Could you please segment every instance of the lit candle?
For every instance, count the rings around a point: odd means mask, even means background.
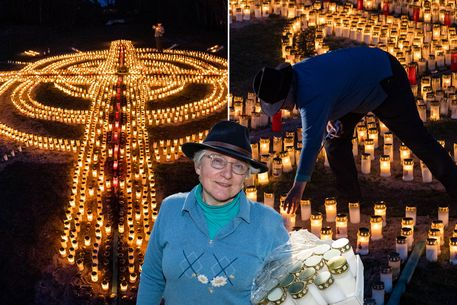
[[[277,178],[281,176],[282,172],[282,159],[277,157],[273,159],[272,173],[272,177]]]
[[[377,305],[384,305],[384,299],[385,295],[384,291],[385,287],[383,282],[379,281],[372,284],[372,298],[375,300],[376,304]]]
[[[380,281],[383,282],[384,286],[384,289],[385,293],[391,293],[392,289],[392,268],[389,266],[385,266],[381,268],[380,277]]]
[[[274,208],[274,193],[272,193],[264,192],[264,204],[269,207]]]
[[[338,239],[347,237],[347,228],[348,218],[346,214],[338,213],[336,219],[336,233],[335,237]]]
[[[267,185],[269,182],[269,178],[268,174],[269,174],[267,170],[266,172],[257,174],[257,181],[259,185]]]
[[[420,163],[422,179],[423,183],[431,183],[432,181],[432,175],[429,169],[421,159]]]
[[[437,262],[438,258],[438,244],[437,239],[433,238],[427,238],[426,243],[426,257],[427,261],[432,262]]]
[[[369,252],[369,248],[370,232],[368,228],[362,227],[358,229],[357,238],[357,247],[356,252],[361,255],[367,255]]]
[[[286,152],[281,152],[280,155],[280,157],[282,161],[282,169],[284,173],[288,173],[292,171],[293,169],[291,159],[288,153]]]
[[[401,224],[402,228],[404,227],[409,228],[414,231],[414,219],[411,217],[403,217],[402,220]]]
[[[283,144],[281,136],[274,136],[273,139],[273,151],[278,154],[282,151]]]
[[[438,208],[438,220],[441,220],[443,223],[444,227],[447,227],[449,222],[449,207],[444,205],[440,205]]]
[[[257,200],[257,190],[255,186],[250,186],[246,188],[246,197],[250,200],[254,202],[258,201]]]
[[[393,144],[384,144],[383,154],[386,155],[388,155],[390,159],[389,160],[391,163],[394,159],[393,146]]]
[[[364,174],[370,174],[371,170],[371,158],[369,153],[363,153],[361,156],[361,172]]]
[[[350,202],[348,203],[349,209],[349,215],[350,221],[352,224],[356,224],[360,223],[360,203],[358,202]]]
[[[441,242],[441,236],[440,231],[439,229],[435,229],[431,228],[428,232],[428,238],[435,238],[437,240],[438,256],[441,252],[441,246],[440,248]]]
[[[357,137],[353,137],[352,142],[352,150],[353,156],[357,156],[358,154],[358,148]]]
[[[430,101],[430,120],[432,121],[436,121],[440,119],[440,103],[436,101],[432,101],[431,103]]]
[[[393,133],[389,131],[384,133],[384,144],[392,144],[393,146]]]
[[[268,138],[261,138],[260,141],[260,155],[262,155],[269,154],[270,150],[270,139]]]
[[[457,265],[457,237],[451,237],[449,241],[450,255],[450,260],[449,260],[452,265]]]
[[[373,140],[374,148],[374,149],[378,148],[378,132],[377,128],[369,128],[368,131],[368,138],[372,140]]]
[[[409,158],[405,158],[403,161],[403,174],[402,179],[405,181],[413,181],[414,177],[413,172],[414,167],[414,163],[413,159]]]
[[[366,139],[364,143],[364,152],[370,155],[370,159],[373,160],[374,160],[374,151],[375,147],[374,142],[372,139]]]
[[[389,177],[391,176],[390,157],[389,155],[382,155],[380,158],[379,163],[380,161],[380,176],[383,177]]]
[[[310,220],[311,224],[311,233],[319,237],[322,226],[322,223],[323,217],[322,213],[318,212],[314,214],[311,214]]]
[[[302,221],[306,221],[310,219],[311,211],[311,200],[309,199],[302,199],[304,200],[300,200],[301,215],[301,219]]]
[[[362,125],[357,127],[357,135],[358,143],[361,144],[367,139],[367,130],[366,126]]]
[[[385,202],[381,201],[379,202],[374,204],[374,215],[377,215],[382,217],[382,223],[383,227],[386,226],[386,214],[387,208]]]
[[[401,260],[399,254],[395,252],[390,252],[388,255],[388,264],[392,269],[392,277],[394,281],[399,277],[401,265]]]
[[[414,227],[416,223],[416,218],[417,210],[415,206],[406,206],[405,209],[405,217],[409,217],[413,218],[414,222]]]
[[[326,227],[322,227],[320,233],[320,239],[323,240],[332,240],[333,232],[332,233],[332,228],[328,226],[324,226]]]
[[[400,160],[403,162],[404,159],[407,159],[411,158],[411,152],[409,148],[405,145],[402,143],[399,149],[400,153]]]
[[[431,228],[434,229],[439,229],[440,231],[440,235],[441,239],[440,241],[440,245],[443,245],[444,243],[444,224],[442,220],[433,220],[431,224]]]
[[[410,228],[401,228],[401,235],[406,237],[406,242],[408,246],[408,250],[411,250],[414,241],[413,230]]]
[[[382,216],[376,215],[372,215],[374,216],[370,216],[371,234],[371,239],[373,240],[377,240],[382,239],[382,223],[383,221]]]
[[[397,236],[396,239],[396,251],[399,255],[402,262],[406,261],[406,260],[408,257],[408,246],[406,240],[407,238],[404,236]]]
[[[337,211],[337,203],[335,198],[333,197],[328,197],[330,198],[326,198],[324,202],[326,213],[326,221],[329,222],[335,222]]]

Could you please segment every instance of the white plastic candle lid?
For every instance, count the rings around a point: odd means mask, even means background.
[[[329,261],[330,259],[334,257],[342,255],[340,251],[335,249],[332,249],[328,251],[323,255],[323,257],[325,261]]]
[[[331,249],[331,247],[327,244],[323,244],[315,248],[314,253],[316,255],[322,255]]]
[[[318,285],[320,285],[327,282],[330,278],[331,276],[330,272],[326,271],[322,271],[324,272],[319,273],[316,278],[315,280],[315,284]]]
[[[268,300],[273,302],[281,299],[283,295],[283,290],[280,288],[278,287],[274,289],[268,294]]]
[[[321,263],[322,259],[323,259],[322,256],[320,256],[314,255],[310,257],[305,261],[305,265],[308,267],[314,267]]]
[[[346,238],[341,238],[337,240],[332,243],[331,247],[334,249],[339,249],[345,247],[348,243],[349,245],[349,240]]]

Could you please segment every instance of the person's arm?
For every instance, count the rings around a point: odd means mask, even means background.
[[[137,297],[137,305],[159,305],[161,301],[163,292],[165,285],[165,280],[162,268],[162,262],[163,250],[161,242],[161,228],[162,208],[154,224],[153,230],[148,244],[142,269]],[[165,201],[162,204],[163,207]]]
[[[302,141],[303,145],[297,170],[293,185],[288,193],[284,203],[284,207],[288,213],[294,213],[298,207],[307,183],[311,179],[311,175],[319,152],[322,146],[322,140],[328,119],[329,111],[329,105],[328,100],[321,98],[308,103],[305,107],[299,108],[302,126]]]

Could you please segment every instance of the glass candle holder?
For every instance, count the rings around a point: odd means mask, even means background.
[[[362,153],[361,158],[361,172],[364,174],[370,174],[371,170],[371,158],[369,153]]]
[[[449,206],[444,205],[440,205],[438,208],[438,220],[441,220],[443,223],[444,227],[447,227],[449,222]]]
[[[377,128],[369,128],[368,131],[368,138],[372,140],[373,140],[374,148],[375,149],[379,148],[378,147],[378,142],[379,134]]]
[[[364,143],[364,152],[370,155],[370,160],[374,160],[374,152],[375,148],[374,141],[371,139],[366,139]]]
[[[268,184],[269,182],[269,174],[267,170],[266,172],[257,174],[257,182],[258,184],[263,186]]]
[[[452,265],[457,265],[457,237],[451,237],[449,241],[449,246],[450,256],[449,260]]]
[[[380,176],[383,177],[390,177],[391,175],[390,156],[388,155],[383,154],[380,158],[379,160],[380,164]]]
[[[394,152],[393,145],[393,144],[386,143],[388,144],[384,144],[383,149],[383,154],[389,156],[391,163],[394,159],[394,155],[393,150]]]
[[[273,159],[272,172],[272,177],[277,178],[279,178],[282,174],[282,159],[278,157],[277,157]]]
[[[421,159],[420,164],[421,170],[422,182],[425,183],[431,183],[433,178],[432,175],[431,171],[429,169]]]
[[[346,258],[350,268],[350,272],[355,276],[357,271],[356,260],[356,258],[353,250],[348,239],[346,238],[340,238],[333,242],[331,246],[333,250],[338,250],[340,251],[340,255]]]
[[[280,157],[282,161],[282,170],[284,173],[288,173],[292,171],[293,169],[291,159],[288,153],[286,152],[281,152],[280,155]]]
[[[370,230],[368,228],[362,227],[358,229],[357,238],[357,245],[356,252],[361,255],[367,255],[369,252],[369,250]]]
[[[401,228],[401,235],[406,237],[406,242],[408,246],[408,247],[409,252],[412,248],[413,242],[414,242],[413,231],[411,228]]]
[[[366,126],[362,125],[357,127],[357,139],[359,144],[362,144],[367,138],[367,130]]]
[[[441,249],[440,245],[442,244],[441,241],[441,234],[439,229],[436,229],[430,228],[428,232],[428,238],[433,238],[437,240],[438,250],[438,255],[440,254],[441,250]],[[443,243],[444,245],[444,242]]]
[[[279,154],[282,150],[283,144],[283,140],[281,136],[274,136],[273,139],[273,151],[277,154]]]
[[[352,224],[356,224],[360,223],[360,203],[358,202],[350,202],[348,203],[349,211],[349,217],[350,221]]]
[[[402,177],[403,181],[413,181],[414,179],[413,168],[414,170],[414,163],[413,159],[409,158],[405,158],[403,161],[403,175]]]
[[[381,268],[380,277],[380,281],[383,282],[384,286],[384,289],[385,293],[391,293],[392,289],[392,268],[389,266],[385,266]]]
[[[274,193],[264,192],[264,204],[269,207],[274,208]]]
[[[409,148],[405,145],[402,143],[399,149],[400,153],[400,159],[403,163],[404,159],[408,159],[411,158],[411,152]]]
[[[376,304],[377,305],[384,305],[384,299],[385,295],[384,290],[385,288],[383,282],[379,281],[377,282],[375,282],[372,286],[372,298],[375,300]]]
[[[408,245],[406,241],[407,238],[405,236],[401,236],[401,235],[396,237],[396,251],[399,255],[402,262],[406,261],[408,257]]]
[[[415,206],[406,206],[405,209],[405,217],[409,217],[413,218],[414,223],[414,227],[416,223],[417,209]]]
[[[328,197],[330,198],[326,198],[324,202],[326,213],[326,221],[329,222],[335,222],[337,211],[337,202],[335,198],[333,197]]]
[[[374,216],[370,216],[371,235],[371,239],[374,240],[378,240],[383,238],[382,231],[383,226],[382,225],[382,216],[376,215],[372,215]]]
[[[327,264],[329,271],[334,278],[335,282],[345,295],[347,297],[355,293],[356,285],[355,279],[349,269],[349,265],[345,257],[341,256],[337,256],[329,260]]]
[[[427,238],[426,243],[426,257],[427,261],[432,262],[436,262],[438,259],[438,243],[437,239],[433,238]]]
[[[393,133],[389,131],[384,133],[384,144],[389,144],[393,145]]]
[[[320,239],[323,240],[332,240],[333,232],[331,227],[329,226],[325,226],[321,228],[320,235]]]
[[[386,215],[387,207],[385,202],[381,201],[382,202],[375,203],[374,206],[374,215],[380,216],[382,217],[382,221],[383,227],[386,226]]]
[[[258,201],[257,200],[257,190],[255,186],[250,186],[246,188],[246,197],[250,200],[254,202]]]
[[[321,235],[320,234],[320,231],[322,227],[322,223],[323,217],[322,213],[318,212],[314,214],[311,214],[310,221],[311,229],[311,233],[312,233],[317,236]]]
[[[301,218],[302,221],[306,221],[310,219],[311,213],[311,200],[309,199],[303,199],[301,200],[300,200]]]
[[[347,228],[348,218],[346,214],[340,213],[338,213],[336,219],[336,233],[335,237],[338,239],[347,237]]]
[[[325,271],[317,275],[316,280],[315,278],[314,284],[318,287],[319,291],[327,303],[330,304],[339,302],[345,299],[345,295],[343,291],[335,284],[335,280],[330,273],[331,272]]]
[[[433,220],[431,224],[431,228],[434,229],[438,229],[440,230],[441,244],[442,246],[444,243],[444,224],[442,220]]]
[[[392,269],[392,276],[393,280],[394,280],[398,279],[400,272],[401,264],[401,260],[399,254],[395,252],[392,252],[388,254],[388,267],[389,265]]]
[[[401,224],[402,228],[404,227],[412,229],[414,233],[414,219],[411,217],[403,217],[402,220]]]

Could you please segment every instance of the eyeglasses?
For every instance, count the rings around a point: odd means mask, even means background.
[[[244,163],[240,162],[230,162],[221,156],[212,154],[208,155],[204,155],[207,157],[211,159],[211,160],[210,164],[212,168],[220,170],[225,168],[226,167],[228,163],[232,164],[232,172],[235,174],[240,175],[244,175],[248,172],[249,168],[249,166]]]

